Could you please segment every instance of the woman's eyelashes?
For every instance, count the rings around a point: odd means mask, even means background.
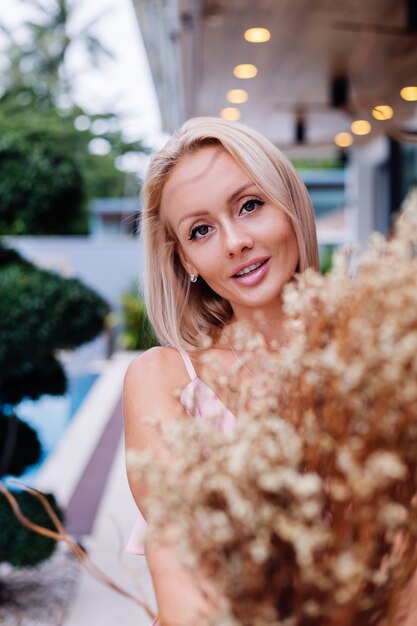
[[[240,210],[239,214],[245,213],[250,213],[254,211],[259,207],[263,205],[264,205],[264,201],[261,200],[256,198],[251,198],[253,199],[246,200],[241,207]]]
[[[203,239],[212,231],[214,227],[205,223],[195,225],[191,228],[188,239],[190,240]],[[256,211],[257,209],[266,203],[258,198],[252,198],[245,201],[240,208],[238,212],[239,216]]]
[[[189,240],[198,239],[204,238],[210,231],[210,226],[206,224],[200,224],[193,227],[190,232],[189,239]]]

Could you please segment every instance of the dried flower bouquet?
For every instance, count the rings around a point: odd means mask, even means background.
[[[209,576],[220,597],[226,598],[227,611],[213,618],[213,623],[231,626],[354,626],[401,622],[401,611],[411,610],[405,590],[416,568],[417,510],[413,505],[417,491],[417,196],[415,191],[389,242],[375,235],[367,252],[359,259],[353,277],[348,270],[348,256],[340,254],[333,270],[325,277],[308,270],[285,290],[286,338],[284,345],[268,351],[260,339],[242,331],[233,337],[235,348],[244,349],[263,372],[257,376],[259,384],[243,384],[238,371],[228,381],[222,397],[233,396],[239,384],[239,411],[235,431],[226,435],[213,425],[213,420],[178,421],[163,434],[177,462],[168,469],[146,455],[130,454],[130,461],[151,486],[148,504],[150,541],[157,541],[167,530],[186,565]],[[214,363],[214,376],[220,380]]]

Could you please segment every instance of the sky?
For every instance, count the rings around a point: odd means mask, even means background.
[[[74,82],[74,99],[90,113],[114,111],[122,117],[122,128],[127,139],[143,139],[151,146],[158,147],[165,138],[161,132],[159,111],[145,52],[133,6],[132,0],[74,0],[76,9],[71,27],[76,31],[96,16],[104,14],[102,19],[94,27],[93,32],[114,55],[116,60],[102,59],[99,70],[90,68],[84,51],[75,47],[69,60],[70,68],[77,76]],[[0,0],[0,23],[13,28],[14,34],[18,41],[24,41],[25,36],[20,25],[25,19],[29,19],[35,15],[22,0]],[[54,0],[39,0],[45,7]]]

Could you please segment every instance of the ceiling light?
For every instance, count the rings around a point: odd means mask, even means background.
[[[245,31],[244,36],[245,40],[249,42],[256,43],[263,43],[269,41],[271,37],[271,33],[268,29],[256,27],[257,28],[251,28]]]
[[[372,110],[372,114],[374,118],[381,121],[385,121],[390,119],[392,118],[394,113],[392,107],[388,105],[377,105],[379,106],[375,106]]]
[[[246,102],[248,99],[248,94],[246,90],[242,89],[233,89],[228,91],[226,97],[228,101],[229,102],[235,104],[240,104]]]
[[[336,135],[334,140],[337,146],[344,148],[351,146],[353,142],[353,138],[351,134],[347,132],[341,132]]]
[[[248,79],[252,78],[256,76],[258,71],[255,65],[251,64],[242,64],[235,66],[233,70],[233,74],[238,78],[244,79]]]
[[[234,107],[226,107],[221,110],[220,115],[221,118],[227,120],[232,121],[236,121],[240,119],[241,114],[239,110],[240,109],[238,109]]]
[[[417,101],[417,86],[408,86],[401,89],[400,94],[403,99],[407,101]]]
[[[359,135],[366,135],[370,133],[372,128],[370,123],[366,120],[355,120],[351,125],[351,129],[354,134]]]

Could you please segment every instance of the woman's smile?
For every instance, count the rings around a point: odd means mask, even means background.
[[[253,261],[248,265],[246,265],[241,269],[240,269],[232,275],[233,279],[238,281],[242,285],[252,286],[264,278],[268,270],[270,258],[261,260]]]
[[[161,205],[161,216],[166,221],[178,240],[178,254],[187,273],[199,276],[220,296],[229,301],[236,316],[250,309],[261,309],[280,302],[283,287],[291,278],[298,263],[298,249],[295,235],[288,217],[280,207],[270,201],[257,187],[240,166],[222,147],[208,146],[182,158],[172,171],[163,189]]]

